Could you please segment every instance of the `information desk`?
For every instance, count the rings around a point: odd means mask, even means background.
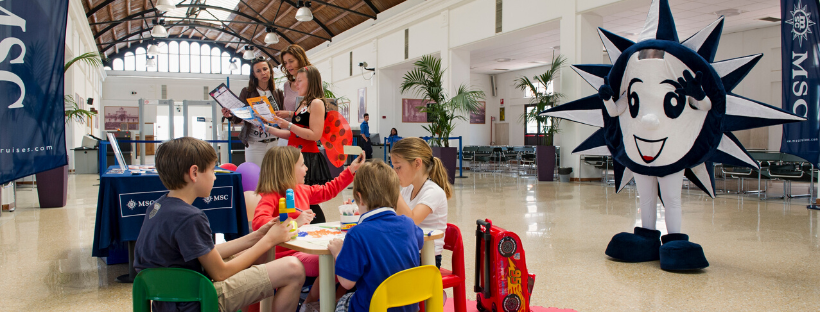
[[[133,242],[137,239],[147,208],[151,207],[154,201],[168,192],[157,174],[148,174],[134,175],[129,171],[120,174],[102,173],[100,181],[92,256],[97,257],[108,257],[110,248],[121,243],[129,242],[129,269],[131,280],[135,275],[133,268]],[[207,216],[213,233],[224,233],[227,241],[249,233],[244,197],[240,173],[216,173],[216,179],[210,196],[206,198],[197,198],[193,205],[203,210]],[[111,166],[108,171],[119,167]]]

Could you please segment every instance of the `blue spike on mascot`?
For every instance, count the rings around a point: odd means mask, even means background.
[[[730,132],[805,120],[784,110],[730,93],[763,55],[761,54],[715,62],[714,59],[724,22],[723,16],[686,40],[679,41],[668,0],[653,0],[645,25],[636,43],[599,28],[599,34],[613,65],[576,65],[571,67],[597,90],[597,94],[546,110],[541,114],[567,119],[601,128],[572,152],[590,155],[611,155],[614,159],[616,188],[619,193],[634,177],[640,199],[642,227],[635,227],[633,233],[621,232],[612,238],[605,253],[615,259],[628,262],[660,261],[660,267],[667,271],[706,269],[709,264],[700,245],[689,241],[689,236],[681,232],[681,189],[683,177],[687,178],[714,199],[714,163],[758,168],[757,164]],[[666,236],[656,229],[657,201],[659,197],[665,209]]]

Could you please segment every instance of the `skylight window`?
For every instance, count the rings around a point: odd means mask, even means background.
[[[231,13],[226,11],[209,9],[208,11],[203,9],[195,16],[190,16],[207,20],[213,20],[215,16],[216,19],[227,22]],[[196,1],[206,5],[225,8],[231,10],[235,10],[240,0],[206,0],[202,1]],[[195,10],[195,8],[189,7],[178,7],[178,8],[167,12],[165,16],[172,20],[175,18],[182,18],[186,17],[189,10]],[[193,0],[186,0],[181,4],[191,4]],[[208,23],[219,24],[219,22],[213,21],[207,21]]]

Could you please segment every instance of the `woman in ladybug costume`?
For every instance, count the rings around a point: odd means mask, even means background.
[[[326,105],[323,98],[323,92],[321,76],[317,68],[313,66],[306,66],[298,70],[295,83],[296,90],[303,98],[298,104],[295,111],[280,111],[274,119],[274,123],[278,124],[281,129],[269,126],[264,127],[267,131],[281,138],[288,138],[288,146],[293,146],[300,149],[303,155],[305,164],[308,168],[308,172],[305,178],[305,185],[322,185],[330,181],[331,177],[327,162],[316,144],[321,139],[326,117]],[[310,208],[316,215],[312,223],[322,223],[327,221],[319,205],[311,205]],[[290,120],[283,119],[282,117],[290,118]]]

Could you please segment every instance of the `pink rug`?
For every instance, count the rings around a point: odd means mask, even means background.
[[[572,309],[563,309],[551,307],[550,308],[546,308],[538,306],[530,306],[530,310],[533,312],[578,312]],[[454,312],[454,303],[452,298],[448,298],[445,304],[444,309],[445,312]],[[468,299],[467,302],[467,312],[478,312],[478,309],[476,307],[476,302]]]

